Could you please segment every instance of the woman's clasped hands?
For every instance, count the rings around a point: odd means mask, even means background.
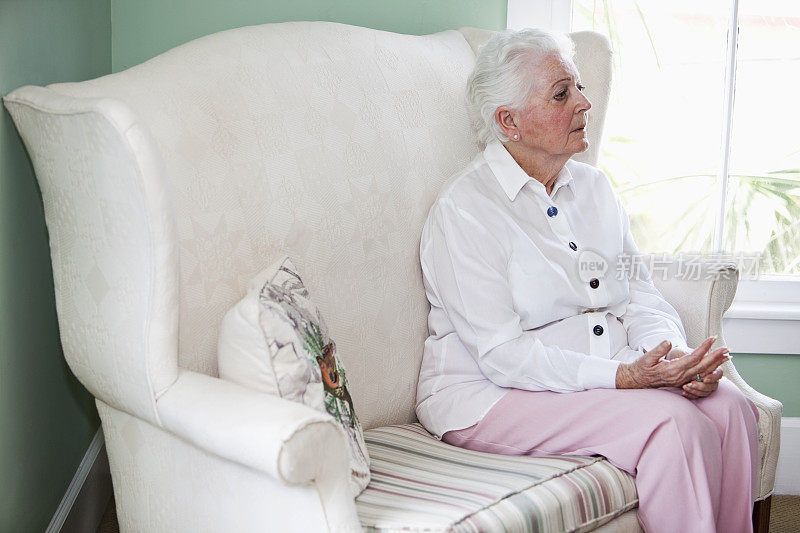
[[[710,337],[701,343],[699,347],[688,354],[678,349],[671,349],[670,341],[664,341],[634,362],[620,365],[616,379],[616,388],[648,388],[671,387],[683,388],[683,397],[694,399],[708,396],[716,390],[723,373],[719,366],[730,359],[729,350],[724,347],[709,350],[717,337]],[[695,381],[697,375],[703,377],[702,381]]]

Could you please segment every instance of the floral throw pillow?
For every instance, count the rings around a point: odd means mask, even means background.
[[[353,402],[348,389],[345,370],[336,353],[336,346],[318,309],[312,302],[308,292],[290,259],[285,256],[263,271],[252,281],[247,294],[227,312],[221,325],[218,347],[218,362],[220,377],[257,390],[299,402],[329,414],[340,424],[348,439],[350,447],[351,489],[354,497],[361,493],[370,481],[369,460],[361,426],[355,412]]]

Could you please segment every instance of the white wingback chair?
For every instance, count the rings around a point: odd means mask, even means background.
[[[217,379],[216,342],[222,314],[245,293],[249,279],[283,253],[289,253],[326,319],[347,370],[356,411],[366,430],[415,423],[415,392],[429,312],[418,259],[420,230],[441,184],[479,151],[466,115],[463,88],[474,63],[474,49],[489,33],[474,28],[415,37],[321,21],[246,26],[197,39],[124,71],[84,82],[22,87],[3,98],[29,152],[42,193],[51,248],[57,308],[64,353],[71,370],[96,398],[108,449],[119,521],[123,531],[347,531],[360,529],[364,516],[348,494],[346,445],[327,414]],[[656,281],[684,319],[691,344],[721,331],[721,317],[736,291],[736,272],[700,281]],[[600,34],[576,32],[577,62],[591,100],[591,149],[575,158],[595,164],[610,85],[611,49]],[[747,387],[730,362],[724,372],[759,406],[761,434],[760,500],[771,495],[777,458],[780,404]],[[608,531],[640,530],[630,508],[603,527]]]

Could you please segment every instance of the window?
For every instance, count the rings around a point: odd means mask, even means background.
[[[800,274],[800,139],[795,126],[800,123],[800,105],[795,105],[794,86],[800,83],[800,3],[793,0],[574,0],[572,7],[572,30],[592,29],[607,34],[615,51],[615,78],[599,164],[615,185],[631,216],[632,226],[639,248],[652,252],[722,254],[735,258],[744,277]]]
[[[725,318],[726,341],[734,352],[800,354],[795,334],[800,324],[800,131],[800,99],[794,96],[800,77],[800,2],[794,0],[608,0],[508,0],[508,27],[540,26],[563,32],[591,29],[608,35],[614,50],[614,82],[598,165],[609,175],[631,216],[632,229],[641,251],[676,254],[717,254],[737,260],[742,276],[734,303]]]

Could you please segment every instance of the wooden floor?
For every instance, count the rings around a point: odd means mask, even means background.
[[[773,495],[771,507],[769,533],[796,533],[800,532],[800,496],[789,496]],[[97,533],[119,533],[113,496],[105,513],[98,529]]]

